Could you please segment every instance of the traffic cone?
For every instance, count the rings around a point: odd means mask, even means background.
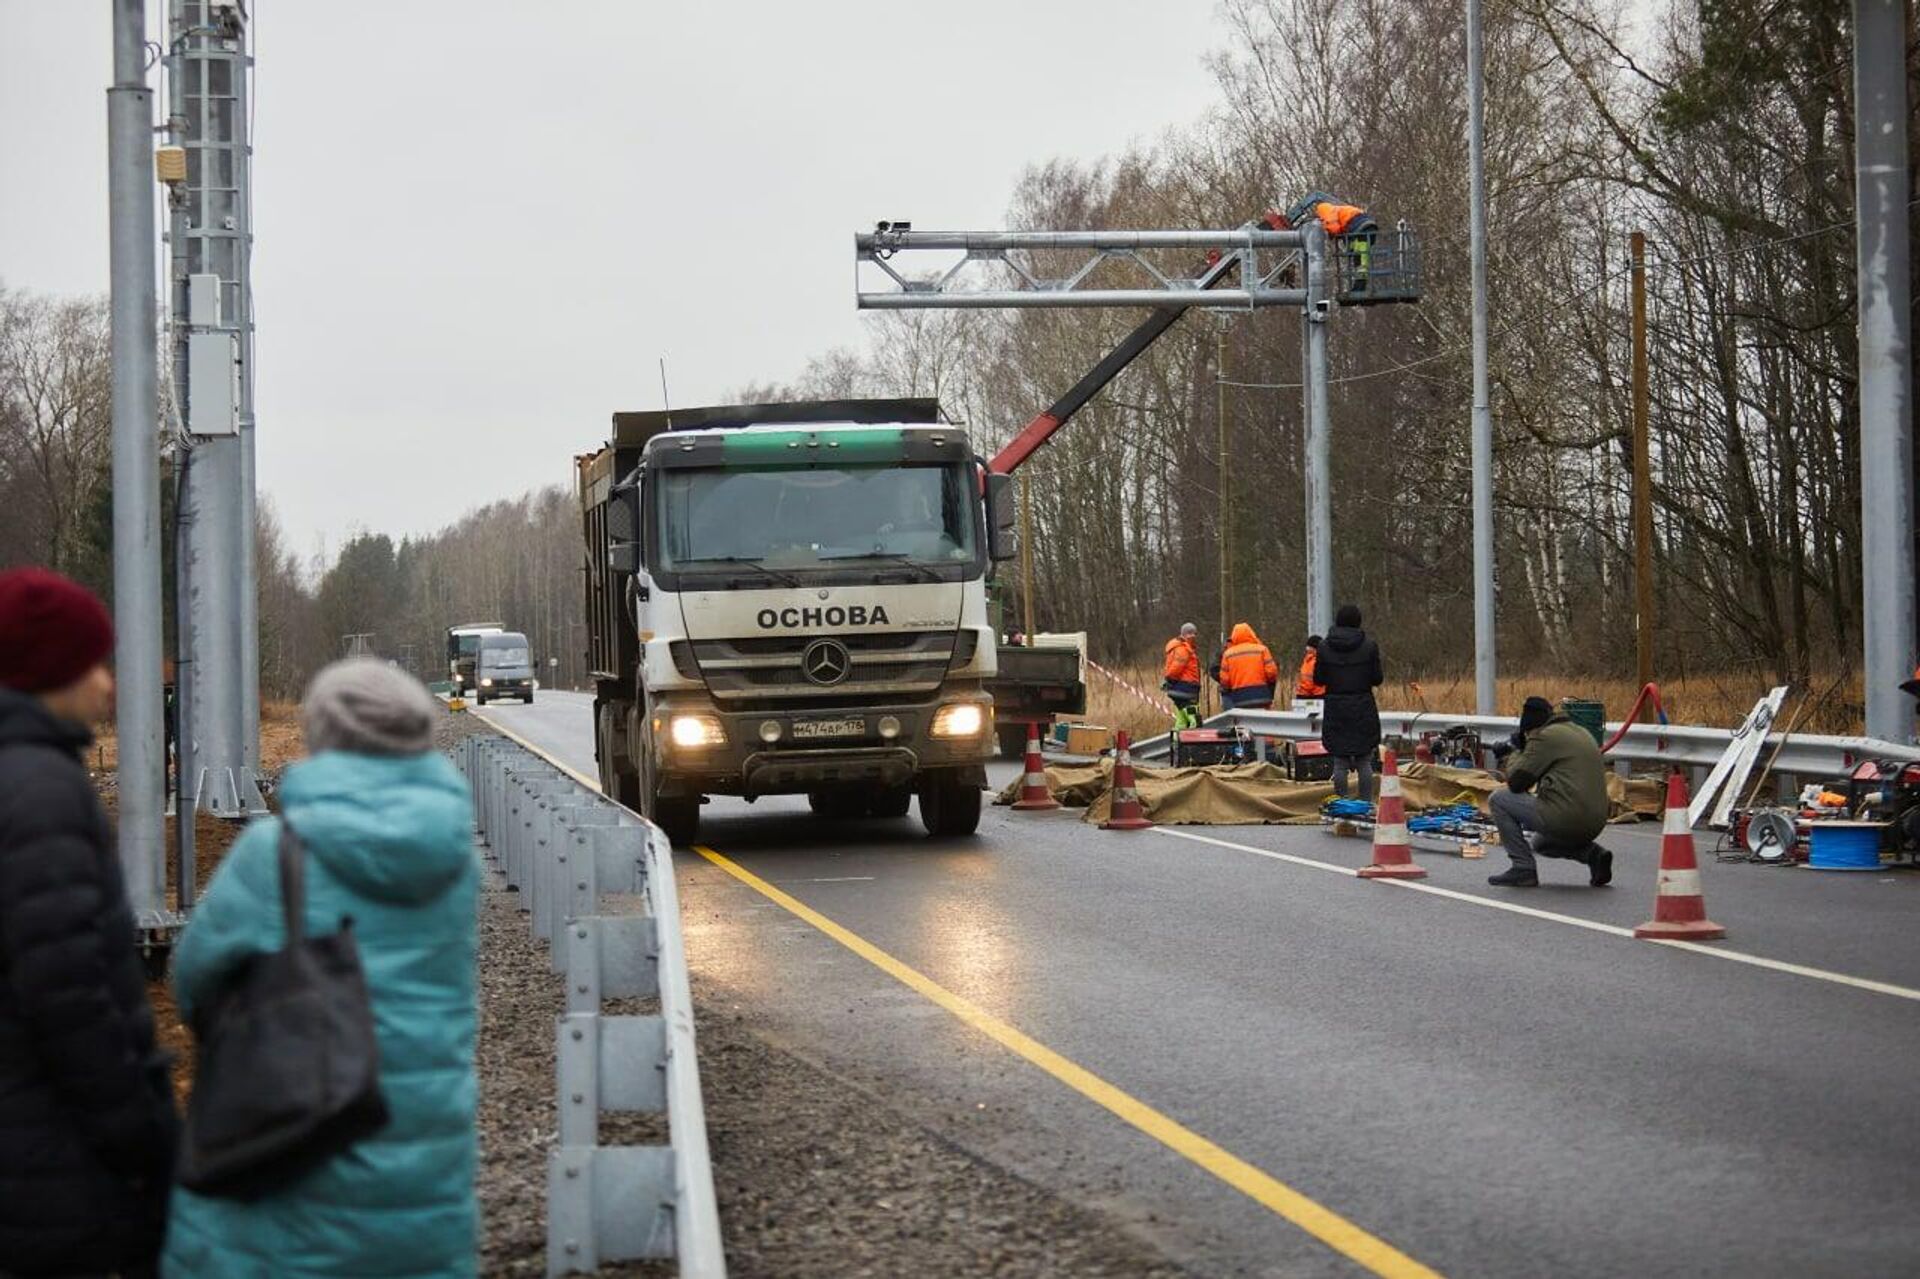
[[[1690,796],[1683,776],[1676,769],[1669,777],[1664,829],[1654,918],[1633,930],[1636,939],[1712,940],[1726,937],[1726,929],[1707,919],[1688,813]]]
[[[1126,731],[1121,730],[1116,733],[1116,760],[1113,773],[1113,796],[1108,820],[1100,824],[1103,830],[1137,830],[1151,827],[1155,824],[1147,819],[1137,791],[1133,767],[1130,755],[1130,739]]]
[[[1057,809],[1061,806],[1051,795],[1046,779],[1044,762],[1042,757],[1038,723],[1031,723],[1029,727],[1023,782],[1019,799],[1011,806],[1016,811],[1043,811]]]
[[[1428,872],[1413,861],[1395,753],[1389,750],[1384,752],[1384,765],[1380,779],[1374,835],[1374,863],[1357,871],[1361,878],[1425,878]]]

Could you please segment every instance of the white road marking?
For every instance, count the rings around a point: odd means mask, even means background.
[[[1657,945],[1912,1001],[1920,1001],[1920,990],[1697,942],[1647,939],[1639,944]],[[1398,889],[1432,895],[1477,906],[1530,917],[1633,940],[1631,929],[1420,882],[1390,880],[1380,881]],[[1214,845],[1266,858],[1327,871],[1358,879],[1356,870],[1326,862],[1161,826],[1152,828],[1156,834]]]

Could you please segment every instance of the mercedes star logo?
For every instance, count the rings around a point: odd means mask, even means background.
[[[802,671],[811,682],[825,686],[838,684],[846,679],[851,671],[851,657],[845,646],[833,638],[813,641],[804,651],[802,657]]]

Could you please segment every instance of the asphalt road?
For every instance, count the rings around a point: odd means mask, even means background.
[[[1908,1081],[1920,1057],[1920,876],[1714,865],[1702,846],[1708,913],[1731,930],[1726,949],[1764,962],[1733,962],[1581,925],[1630,928],[1650,914],[1659,838],[1652,825],[1606,837],[1618,856],[1614,887],[1590,890],[1579,866],[1543,861],[1543,888],[1502,894],[1484,882],[1502,863],[1423,853],[1433,893],[1328,873],[1369,861],[1365,844],[1295,827],[1218,827],[1103,833],[1066,811],[1031,816],[991,807],[974,840],[930,842],[914,819],[824,823],[791,798],[707,805],[702,843],[1064,1059],[1431,1269],[1451,1275],[1888,1275],[1920,1272],[1920,1112]],[[1203,1275],[1352,1275],[1370,1271],[1172,1146],[1105,1108],[706,859],[689,851],[681,862],[691,964],[705,986],[789,1046],[969,1149],[1047,1188],[1115,1215],[1165,1254]],[[584,773],[593,769],[587,697],[545,692],[533,707],[489,706],[487,715]],[[1415,1273],[1388,1256],[1375,1273]]]

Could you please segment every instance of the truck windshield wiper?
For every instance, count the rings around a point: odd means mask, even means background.
[[[877,552],[870,552],[853,555],[823,557],[823,562],[841,562],[857,560],[881,560],[913,570],[924,580],[937,582],[946,580],[937,570],[904,554]]]
[[[801,585],[800,581],[791,574],[767,565],[756,557],[731,555],[700,557],[682,562],[689,567],[709,564],[740,565],[749,567],[763,573],[784,585],[794,587]]]

